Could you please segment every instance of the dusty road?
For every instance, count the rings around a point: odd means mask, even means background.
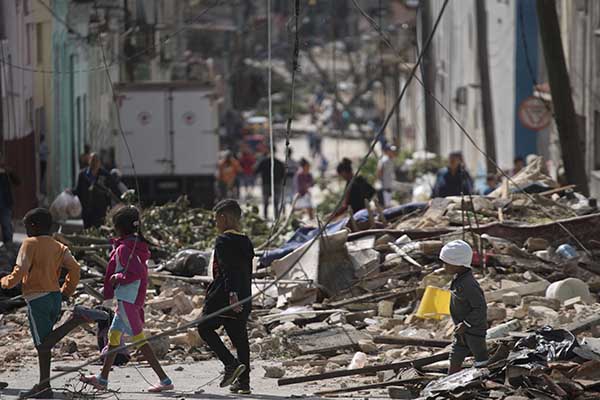
[[[274,400],[300,397],[308,399],[317,398],[310,395],[324,387],[318,383],[311,383],[278,387],[276,379],[264,378],[264,371],[260,366],[269,364],[259,360],[253,364],[252,383],[253,394],[248,396],[232,395],[227,388],[220,388],[218,375],[222,368],[220,364],[214,360],[189,364],[181,363],[165,366],[165,370],[173,380],[176,386],[176,390],[158,395],[150,395],[145,390],[149,385],[145,382],[144,378],[153,383],[156,379],[151,369],[145,366],[141,366],[137,369],[132,366],[122,368],[118,367],[113,370],[110,377],[110,389],[119,390],[117,397],[122,400],[162,399],[166,398],[189,399],[232,399],[239,398],[263,400]],[[20,390],[29,389],[38,378],[37,368],[31,362],[19,369],[0,375],[0,380],[8,382],[10,387],[0,391],[0,399],[16,399]],[[55,398],[62,399],[69,399],[73,398],[70,393],[61,390],[67,383],[77,383],[77,374],[71,374],[65,377],[57,379],[52,383],[55,393]],[[94,398],[102,399],[118,398],[109,393],[105,393]],[[326,383],[333,388],[339,388],[340,380],[334,380]],[[100,366],[92,366],[84,373],[95,373],[99,370]],[[57,362],[53,366],[73,366],[77,363],[65,363]],[[79,396],[74,399],[92,398]],[[208,384],[211,380],[215,381]]]

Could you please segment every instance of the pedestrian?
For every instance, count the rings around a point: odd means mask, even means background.
[[[2,240],[5,246],[12,244],[14,230],[12,220],[12,211],[14,203],[13,192],[12,188],[16,185],[20,185],[21,182],[18,176],[6,165],[4,155],[0,153],[0,226],[2,229]]]
[[[97,390],[107,390],[109,373],[117,355],[116,349],[120,346],[123,334],[130,336],[140,353],[149,364],[160,380],[158,384],[153,385],[148,388],[148,392],[157,393],[174,389],[174,385],[161,366],[149,342],[145,340],[144,327],[144,307],[148,282],[148,273],[147,262],[150,257],[149,247],[141,234],[141,221],[138,209],[132,206],[124,206],[115,213],[112,220],[118,238],[112,240],[113,247],[104,280],[104,301],[114,299],[117,303],[114,317],[109,332],[109,351],[105,357],[101,373],[97,375],[80,376],[80,381],[90,385]]]
[[[391,206],[393,190],[393,184],[395,180],[395,161],[397,157],[397,148],[394,146],[386,146],[384,149],[384,153],[378,164],[377,173],[381,186],[381,198],[383,206],[386,208]]]
[[[518,156],[514,158],[513,167],[513,169],[511,175],[513,176],[519,173],[525,166],[525,160],[522,156]]]
[[[256,166],[255,173],[261,177],[262,185],[262,193],[264,218],[268,219],[268,209],[271,196],[271,160],[270,153],[267,151]],[[274,168],[274,192],[275,204],[277,205],[274,210],[274,217],[278,219],[282,207],[281,200],[283,185],[283,181],[285,174],[285,167],[284,163],[275,157],[273,162]]]
[[[240,232],[242,213],[240,206],[235,200],[229,199],[219,202],[214,208],[216,224],[219,235],[215,240],[214,255],[212,268],[213,274],[213,281],[208,287],[202,315],[207,316],[229,307],[218,316],[207,319],[198,326],[198,330],[201,337],[224,365],[225,371],[220,386],[224,387],[229,386],[232,393],[243,394],[250,394],[250,353],[247,328],[247,321],[251,311],[251,300],[252,262],[254,255],[254,249],[251,241],[247,236]],[[225,331],[236,349],[238,358],[236,359],[226,347],[215,330],[224,327]],[[241,300],[248,300],[241,304]]]
[[[310,170],[310,164],[304,157],[299,162],[300,166],[294,178],[294,185],[297,190],[296,195],[297,197],[294,210],[303,211],[307,211],[308,214],[311,221],[314,217],[314,208],[310,191],[310,189],[314,184],[314,180]]]
[[[82,169],[88,168],[90,165],[91,158],[92,154],[91,152],[91,148],[89,144],[84,144],[84,152],[80,155],[79,160],[79,168]]]
[[[232,197],[236,197],[236,184],[238,175],[241,171],[241,167],[240,164],[231,151],[228,150],[223,153],[223,156],[218,165],[218,173],[219,195],[221,199]]]
[[[461,152],[454,152],[449,154],[448,166],[438,171],[432,197],[443,197],[467,195],[472,194],[473,190],[473,185],[471,177],[464,167],[463,157]]]
[[[40,138],[39,149],[38,154],[39,152],[40,172],[40,191],[42,194],[46,194],[46,178],[47,166],[49,151],[48,146],[45,139],[45,135],[41,133]]]
[[[51,237],[52,217],[48,210],[39,208],[28,211],[23,220],[28,237],[21,245],[12,273],[2,278],[0,282],[2,289],[10,289],[21,283],[22,295],[26,302],[30,331],[38,354],[39,368],[39,382],[29,391],[21,392],[19,398],[53,398],[53,392],[49,382],[51,367],[51,350],[64,336],[83,323],[88,321],[80,315],[74,315],[58,328],[53,329],[61,316],[61,305],[62,299],[73,295],[80,280],[80,266],[71,254],[68,248]],[[58,284],[63,267],[67,272],[63,285]]]
[[[494,191],[498,186],[498,176],[495,174],[488,174],[486,178],[486,186],[483,192],[483,194],[487,196],[488,195]]]
[[[293,200],[294,196],[296,192],[295,181],[295,176],[299,169],[299,164],[293,157],[293,151],[291,147],[287,149],[286,166],[285,192],[285,198],[286,204],[291,204]]]
[[[241,185],[244,189],[246,198],[250,198],[255,185],[255,179],[254,170],[256,163],[256,158],[247,144],[242,144],[242,150],[239,158],[239,162],[241,167],[241,172],[240,177]]]
[[[353,212],[356,212],[366,208],[365,203],[370,201],[377,191],[369,184],[365,178],[360,175],[357,175],[352,182],[354,176],[351,159],[343,158],[337,167],[337,172],[340,177],[346,181],[346,196],[340,208],[334,212],[334,216],[338,216],[344,214],[350,206]]]
[[[319,170],[321,179],[324,179],[328,168],[329,166],[329,162],[323,153],[320,153],[319,158]]]
[[[68,189],[67,192],[78,196],[80,200],[82,208],[82,216],[84,228],[100,227],[104,224],[106,215],[113,201],[119,202],[120,198],[119,190],[115,181],[107,170],[103,168],[100,159],[96,153],[91,153],[88,167],[80,171],[78,178],[76,187],[73,189]]]
[[[443,247],[440,253],[440,259],[444,264],[445,272],[454,275],[451,285],[450,314],[455,325],[454,338],[450,355],[450,363],[448,374],[450,375],[460,371],[465,358],[471,355],[475,357],[474,367],[482,367],[486,365],[488,360],[488,354],[486,342],[487,320],[487,306],[483,290],[473,275],[471,265],[473,252],[469,244],[461,240],[456,240],[450,242]]]

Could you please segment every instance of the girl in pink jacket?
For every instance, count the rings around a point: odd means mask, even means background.
[[[116,299],[117,305],[114,318],[109,331],[109,352],[105,359],[102,371],[99,375],[82,376],[79,380],[92,386],[98,390],[105,390],[108,385],[108,375],[116,357],[117,353],[112,351],[120,346],[123,333],[130,336],[143,356],[148,362],[160,379],[159,383],[149,388],[149,392],[155,393],[174,389],[173,384],[162,368],[150,345],[145,339],[143,330],[144,324],[144,306],[146,294],[148,277],[147,264],[150,254],[147,244],[139,234],[140,217],[139,212],[135,207],[130,206],[120,209],[113,217],[113,225],[119,237],[113,241],[113,248],[107,268],[104,283],[104,300]]]

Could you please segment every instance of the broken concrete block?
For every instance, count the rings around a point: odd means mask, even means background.
[[[158,359],[164,359],[164,357],[168,354],[170,347],[170,339],[166,337],[161,337],[161,338],[152,341],[150,344],[155,354]]]
[[[396,386],[389,386],[388,389],[388,394],[390,398],[395,399],[413,399],[414,397],[411,391],[405,388],[406,387]]]
[[[578,296],[587,301],[591,298],[589,287],[586,283],[576,278],[569,278],[553,283],[546,290],[546,297],[560,300],[561,302]]]
[[[510,306],[515,307],[520,305],[521,301],[521,296],[519,293],[515,292],[511,292],[504,294],[502,297],[502,301],[505,306]]]
[[[376,267],[380,262],[380,253],[377,251],[372,249],[365,249],[357,251],[349,252],[349,256],[353,266],[356,272],[357,277],[362,277],[366,275],[369,271]]]
[[[402,318],[385,318],[380,324],[380,328],[384,330],[387,330],[392,329],[398,326],[404,325],[404,319]]]
[[[147,302],[146,305],[152,309],[156,310],[160,310],[162,311],[168,309],[170,309],[174,307],[175,303],[173,298],[164,298],[158,297]]]
[[[186,315],[191,313],[195,308],[193,303],[191,299],[186,295],[182,293],[180,293],[173,298],[175,307],[178,311],[180,315]]]
[[[506,319],[507,314],[506,309],[502,307],[490,306],[487,309],[487,318],[488,322],[498,321],[502,321]]]
[[[503,324],[498,325],[492,328],[487,330],[487,339],[495,339],[505,337],[511,332],[520,330],[521,326],[519,320],[515,319],[510,321]]]
[[[394,360],[402,358],[406,355],[406,349],[394,349],[386,351],[385,356],[387,359]]]
[[[271,334],[277,335],[284,336],[294,332],[296,332],[300,330],[300,328],[292,322],[288,321],[283,324],[276,327],[271,330]]]
[[[340,312],[339,312],[332,314],[329,318],[329,322],[332,324],[345,324],[347,321],[344,313]]]
[[[378,303],[378,316],[386,318],[390,318],[393,317],[394,307],[394,301],[387,300],[383,300]]]
[[[183,346],[187,348],[196,348],[201,346],[203,342],[198,332],[194,329],[195,330],[188,330],[187,332],[179,334],[175,336],[170,339],[171,343],[175,345]]]
[[[527,310],[529,315],[533,318],[540,319],[546,323],[551,324],[558,320],[559,314],[555,311],[549,307],[541,306],[533,305],[535,306],[528,306]]]
[[[525,308],[531,306],[542,306],[550,308],[555,311],[559,311],[561,307],[561,302],[556,299],[537,296],[524,296],[521,301],[521,307]]]
[[[377,352],[378,350],[377,346],[372,340],[366,339],[361,339],[363,340],[359,340],[358,345],[361,351],[368,354]]]
[[[574,306],[578,304],[582,305],[585,304],[584,300],[580,297],[582,296],[579,296],[568,299],[564,301],[563,305],[565,309],[572,309],[576,308]]]
[[[264,377],[267,378],[278,379],[284,377],[286,371],[282,368],[277,366],[263,366],[264,371],[265,369],[265,373]]]
[[[377,377],[379,382],[385,382],[394,379],[397,375],[398,374],[394,371],[380,371],[378,372],[377,373]]]
[[[547,239],[530,237],[525,243],[525,248],[526,248],[528,252],[533,253],[537,251],[539,251],[546,250],[550,245],[550,243],[546,240]]]
[[[351,324],[358,323],[358,322],[362,323],[365,319],[370,318],[371,318],[377,315],[377,311],[373,310],[366,310],[368,311],[363,311],[351,313],[345,315],[346,321]]]
[[[255,329],[252,329],[249,335],[249,338],[255,339],[259,338],[263,338],[266,336],[266,332],[264,330],[257,328],[253,328]]]

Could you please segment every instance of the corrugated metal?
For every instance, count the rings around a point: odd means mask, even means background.
[[[36,160],[35,141],[33,132],[21,138],[5,141],[6,155],[6,163],[18,176],[21,182],[20,185],[13,187],[13,192],[15,203],[13,213],[14,218],[22,218],[26,212],[37,206],[36,191],[36,170],[35,166]]]

